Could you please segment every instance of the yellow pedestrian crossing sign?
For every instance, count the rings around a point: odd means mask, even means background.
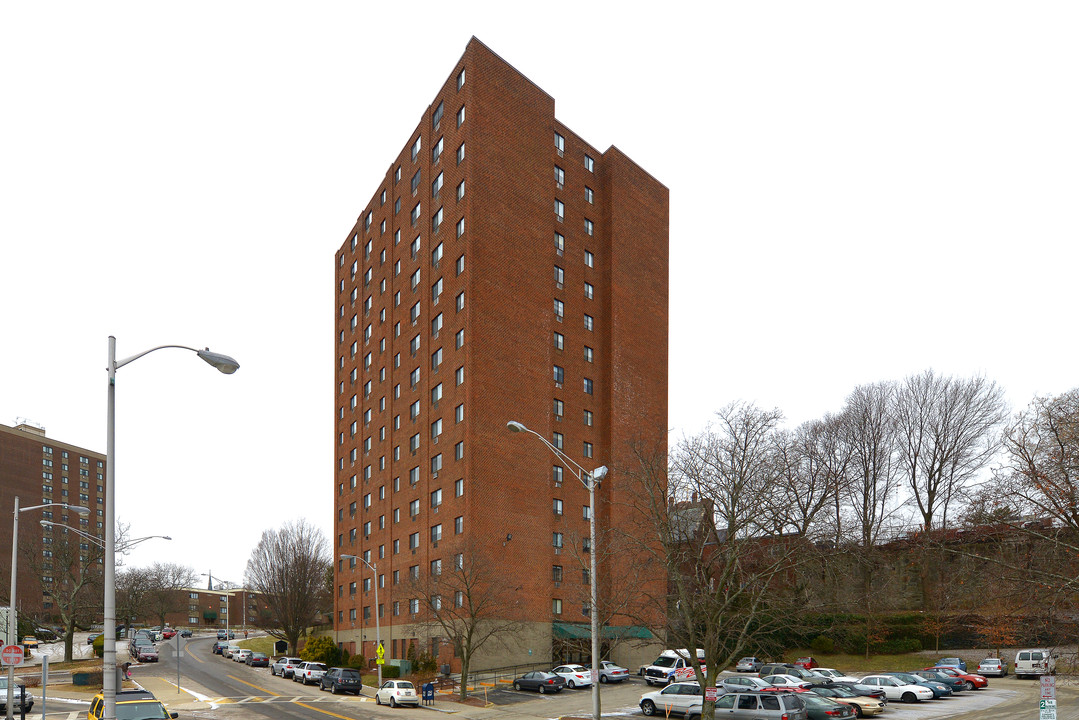
[[[384,647],[380,642],[376,648],[377,661],[376,662],[377,665],[384,665],[385,663],[384,657],[385,653]]]

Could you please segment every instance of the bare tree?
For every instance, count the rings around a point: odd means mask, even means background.
[[[735,402],[716,412],[716,422],[698,436],[685,438],[676,446],[671,459],[672,471],[679,479],[679,484],[687,495],[712,498],[720,528],[729,538],[764,519],[760,512],[762,505],[772,502],[777,488],[774,480],[776,471],[772,456],[773,434],[782,418],[780,409],[763,410],[751,403]]]
[[[523,625],[512,610],[518,601],[517,594],[519,588],[510,576],[495,570],[496,566],[485,553],[469,543],[456,555],[448,568],[438,564],[431,573],[412,581],[411,587],[421,607],[419,626],[424,628],[429,637],[444,637],[452,646],[455,654],[461,661],[461,675],[460,698],[466,698],[470,665],[476,653],[483,647],[510,639]]]
[[[847,508],[850,514],[854,531],[854,540],[863,549],[872,548],[878,541],[884,522],[894,514],[896,502],[896,427],[891,415],[895,392],[894,384],[883,382],[856,387],[848,397],[840,420],[850,452],[849,463],[846,467],[848,475],[844,486]]]
[[[779,418],[778,411],[765,414],[745,405],[727,417],[742,414],[746,421],[723,422],[722,431],[684,440],[673,453],[683,461],[672,463],[670,477],[664,462],[643,448],[634,448],[639,468],[622,472],[639,526],[634,534],[639,539],[637,577],[667,576],[667,587],[642,586],[642,592],[651,595],[643,605],[666,609],[667,618],[645,615],[640,619],[673,648],[685,648],[700,683],[714,686],[717,674],[748,648],[778,652],[777,632],[798,622],[801,599],[793,586],[798,566],[813,557],[813,547],[797,535],[780,535],[758,524],[750,498],[771,497],[777,490],[778,478],[766,469],[771,448],[770,432]],[[714,717],[714,702],[704,704],[704,717]],[[698,661],[694,648],[704,649],[705,664]]]
[[[963,378],[938,376],[930,369],[920,374],[909,377],[900,386],[896,396],[895,413],[900,441],[899,458],[905,481],[923,521],[923,528],[927,531],[946,525],[949,506],[974,475],[988,465],[998,446],[996,432],[1007,415],[1001,387],[983,377]]]
[[[775,434],[775,455],[779,485],[778,502],[774,502],[769,509],[775,517],[775,524],[779,530],[789,527],[802,536],[836,536],[838,523],[823,517],[826,511],[838,507],[840,490],[844,487],[851,456],[849,446],[842,431],[842,424],[836,417],[828,415],[824,419],[804,423],[794,431],[780,431]]]
[[[43,594],[48,597],[64,629],[64,660],[70,662],[73,657],[73,636],[77,626],[89,624],[100,610],[103,573],[102,563],[103,551],[97,544],[61,526],[46,526],[44,533],[44,542],[40,547],[28,542],[23,549],[33,573],[41,578]]]
[[[297,652],[299,639],[309,625],[314,622],[319,611],[327,606],[326,587],[326,569],[330,562],[327,543],[320,529],[300,518],[296,523],[287,523],[279,530],[266,530],[248,560],[245,576],[246,584],[261,597],[270,610],[268,618],[259,617],[257,623],[272,636],[287,641],[293,653]]]
[[[164,626],[166,615],[183,610],[186,604],[186,600],[179,591],[192,586],[196,581],[196,573],[192,568],[173,563],[154,563],[148,571],[150,585],[144,597],[144,608],[156,617],[160,626]]]
[[[145,611],[146,600],[153,588],[153,582],[150,570],[146,568],[124,568],[117,572],[115,585],[117,618],[124,625],[126,636],[131,621],[140,617]]]

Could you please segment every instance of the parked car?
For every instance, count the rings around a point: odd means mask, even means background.
[[[238,645],[228,644],[222,652],[223,657],[231,659],[235,653],[241,649]]]
[[[715,704],[715,717],[719,720],[729,718],[752,720],[809,720],[805,702],[796,693],[782,692],[745,692],[727,694],[719,697]]]
[[[535,671],[524,674],[513,681],[513,688],[518,691],[525,690],[535,690],[542,694],[550,692],[559,692],[566,684],[565,679],[560,676],[550,672],[540,671]]]
[[[823,676],[831,682],[843,681],[852,682],[857,682],[858,678],[853,676],[846,675],[835,669],[829,668],[815,667],[813,672]]]
[[[770,675],[790,675],[812,684],[827,683],[830,679],[811,670],[792,664],[782,663],[784,664],[767,664],[763,665],[759,675],[763,678]]]
[[[704,696],[702,688],[695,682],[675,682],[660,690],[646,693],[642,696],[639,704],[644,715],[649,716],[662,714],[666,717],[673,715],[681,716],[691,720],[699,720],[702,712]]]
[[[806,657],[801,657],[794,661],[794,665],[809,670],[819,667],[819,663],[813,657],[805,656]]]
[[[997,658],[986,658],[981,661],[977,669],[977,674],[988,676],[996,676],[1003,677],[1008,674],[1008,668],[1007,661]]]
[[[934,698],[938,698],[952,695],[953,691],[950,685],[937,680],[932,680],[920,677],[911,673],[899,672],[886,672],[881,674],[891,676],[910,684],[921,685],[927,687],[933,691]]]
[[[295,668],[292,678],[294,682],[300,682],[304,685],[311,683],[317,683],[321,678],[327,669],[325,665],[321,663],[308,661]]]
[[[287,679],[292,677],[296,668],[304,662],[299,657],[290,657],[282,656],[270,664],[271,674],[280,676]]]
[[[120,718],[141,718],[150,720],[176,718],[178,713],[169,711],[151,692],[138,690],[117,690],[116,695],[116,716]],[[92,699],[87,716],[88,720],[100,720],[103,715],[104,705],[103,693],[99,693]]]
[[[222,655],[225,649],[228,645],[228,642],[224,640],[219,640],[214,643],[212,649],[212,653]]]
[[[413,684],[406,680],[386,680],[376,692],[375,697],[376,705],[385,703],[393,707],[400,705],[409,705],[418,706],[420,698]]]
[[[163,639],[168,640],[173,638],[178,632],[174,629],[169,627],[165,627],[161,632]]]
[[[12,703],[13,713],[18,713],[21,703],[25,702],[25,710],[28,712],[32,710],[34,703],[34,698],[28,687],[24,690],[20,688],[17,681],[12,690]],[[7,691],[8,689],[6,672],[0,679],[0,712],[6,713]]]
[[[252,652],[245,658],[245,664],[252,667],[268,667],[269,663],[269,658],[265,653],[257,652]]]
[[[905,682],[897,678],[887,675],[865,676],[860,680],[860,684],[883,690],[888,700],[900,700],[911,703],[934,698],[934,692],[930,688]]]
[[[1057,654],[1049,649],[1024,649],[1017,652],[1014,664],[1014,671],[1016,678],[1035,677],[1047,674],[1055,674]]]
[[[857,717],[858,712],[853,705],[830,698],[817,695],[811,691],[799,696],[805,704],[809,720],[843,720]]]
[[[967,670],[967,664],[962,658],[956,657],[945,657],[936,663],[937,666],[952,666],[956,667],[965,673]]]
[[[351,692],[358,696],[362,688],[362,679],[358,670],[353,668],[345,668],[335,667],[326,671],[320,679],[319,684],[320,691],[329,688],[332,694]]]
[[[855,708],[856,715],[860,717],[877,715],[884,712],[886,700],[862,695],[850,688],[842,685],[816,685],[811,688],[811,692],[850,704]]]
[[[21,643],[25,648],[30,649],[35,649],[39,647],[40,641],[34,636],[24,636]]]
[[[245,662],[247,658],[251,656],[254,653],[250,649],[242,648],[233,653],[232,660],[235,662]]]
[[[984,676],[972,674],[964,673],[951,666],[935,666],[925,669],[936,671],[959,678],[964,682],[964,686],[965,690],[981,689],[988,686],[988,681]]]
[[[630,675],[627,668],[624,668],[611,661],[601,661],[598,671],[600,683],[620,682]]]
[[[941,682],[951,687],[954,693],[962,691],[966,689],[966,683],[957,677],[933,670],[917,670],[911,672],[911,674],[930,680]]]
[[[777,674],[759,678],[769,685],[788,688],[806,688],[811,687],[813,683],[788,674]]]
[[[131,645],[131,656],[138,662],[157,662],[159,658],[158,652],[155,646],[151,644],[145,644],[141,645]]]
[[[772,686],[767,682],[760,678],[749,676],[721,676],[722,679],[717,678],[720,687],[726,692],[734,692],[759,691]]]
[[[235,634],[233,631],[217,630],[217,640],[228,640],[235,639]]]
[[[552,669],[551,672],[562,677],[566,682],[566,686],[571,689],[579,687],[584,687],[591,686],[591,671],[580,665],[561,665]]]
[[[838,686],[845,687],[855,692],[860,696],[872,698],[880,701],[887,706],[887,697],[883,689],[871,687],[864,685],[859,682],[836,682],[830,683],[826,686]]]
[[[690,655],[688,650],[664,650],[657,659],[649,666],[645,668],[644,674],[647,685],[664,685],[675,680],[692,678],[694,674],[692,664],[688,659]],[[696,650],[697,657],[703,669],[706,667],[704,663],[704,652],[701,648]]]
[[[92,645],[94,641],[96,638],[101,636],[101,633],[94,633],[89,635],[87,641],[87,645]]]
[[[752,656],[748,656],[740,659],[735,667],[735,672],[742,672],[759,673],[763,663],[759,658]]]
[[[179,632],[179,633],[182,638],[188,638],[192,637],[193,633],[190,629],[184,629]]]

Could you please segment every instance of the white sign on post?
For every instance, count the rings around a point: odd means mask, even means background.
[[[1044,698],[1040,700],[1040,713],[1039,720],[1056,720],[1056,699]]]
[[[1050,699],[1056,699],[1056,684],[1054,675],[1042,675],[1040,679],[1041,681],[1041,698]]]
[[[0,659],[3,665],[21,665],[24,661],[24,654],[23,647],[19,645],[6,645],[0,652]]]

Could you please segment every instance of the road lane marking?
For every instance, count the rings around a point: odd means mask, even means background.
[[[355,720],[354,718],[324,710],[308,704],[297,702],[297,705],[343,720]]]
[[[269,695],[278,696],[279,694],[266,689],[232,675],[228,675],[227,677],[254,688],[259,690],[263,693]]]

